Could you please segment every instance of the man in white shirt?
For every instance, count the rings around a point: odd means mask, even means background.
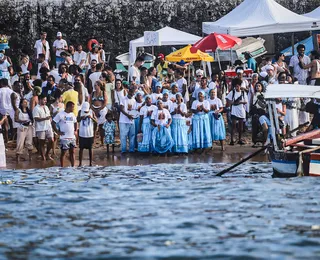
[[[139,68],[143,65],[144,61],[144,58],[140,56],[138,57],[137,57],[135,62],[129,69],[129,81],[130,83],[134,81],[136,84],[140,84],[140,70]]]
[[[90,74],[89,79],[89,89],[92,89],[92,92],[96,91],[95,90],[95,83],[99,80],[102,73],[102,64],[100,63],[99,62],[96,66],[96,71]]]
[[[134,97],[134,90],[135,89],[131,88],[128,93],[126,97],[123,98],[120,102],[120,112],[121,110],[119,122],[120,133],[121,149],[121,153],[123,154],[127,152],[127,138],[129,138],[129,151],[130,153],[135,151],[135,127],[134,120],[133,116],[134,108],[136,105],[136,101]]]
[[[83,51],[82,45],[80,43],[77,47],[77,51],[74,53],[73,58],[74,61],[76,65],[80,67],[82,69],[84,69],[87,55],[87,53]]]
[[[48,41],[46,40],[47,34],[46,32],[41,32],[40,37],[40,39],[36,41],[34,46],[35,50],[36,57],[37,59],[39,58],[39,54],[44,54],[45,56],[45,61],[49,62],[50,60],[50,47]]]
[[[43,160],[50,159],[48,160],[53,160],[49,155],[49,153],[52,147],[53,141],[53,134],[51,124],[50,122],[51,118],[50,111],[48,107],[46,106],[47,100],[46,96],[40,96],[39,100],[39,104],[33,109],[33,117],[36,123],[35,125],[36,137],[38,138],[39,146],[40,153]],[[46,138],[48,141],[46,154],[44,153],[45,147],[45,142]]]
[[[63,39],[62,38],[62,34],[63,33],[59,32],[57,34],[57,39],[54,41],[53,46],[54,51],[56,56],[56,67],[58,68],[61,63],[63,63],[64,59],[61,57],[61,53],[62,51],[66,51],[68,50],[68,46],[66,41]]]
[[[289,65],[289,69],[292,75],[298,79],[299,84],[303,85],[307,85],[307,79],[309,75],[309,69],[304,69],[301,63],[307,65],[311,63],[311,61],[309,57],[305,55],[305,47],[302,43],[297,46],[297,50],[298,54],[291,57]],[[310,121],[310,114],[305,111],[303,111],[299,110],[299,125],[301,125],[305,123]],[[309,99],[301,99],[301,102],[305,103],[309,102]]]
[[[289,65],[289,68],[292,75],[298,79],[299,84],[306,85],[309,72],[309,69],[305,69],[299,64],[301,59],[302,63],[306,65],[310,63],[311,62],[309,57],[305,55],[305,47],[303,44],[299,44],[297,47],[298,54],[291,57]]]
[[[231,106],[231,115],[232,123],[231,136],[231,140],[230,145],[234,145],[234,132],[236,128],[236,123],[238,122],[239,139],[238,144],[242,145],[246,143],[240,138],[242,138],[243,126],[244,119],[246,118],[246,113],[245,106],[248,102],[248,98],[246,92],[242,90],[241,89],[242,80],[238,78],[234,78],[232,82],[233,90],[229,92],[229,93],[226,98],[227,102],[227,106]]]
[[[66,105],[65,111],[59,112],[54,118],[52,124],[54,130],[60,137],[60,149],[61,147],[60,163],[61,167],[64,167],[64,158],[67,151],[69,151],[71,166],[74,167],[75,157],[74,150],[76,146],[76,137],[75,135],[77,131],[77,118],[73,112],[75,108],[75,104],[69,100]],[[60,126],[58,131],[57,124]]]

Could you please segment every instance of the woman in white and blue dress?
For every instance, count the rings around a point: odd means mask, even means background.
[[[186,119],[186,123],[188,138],[188,150],[189,152],[193,151],[193,142],[192,127],[192,123],[193,113],[189,112],[188,114],[187,112]]]
[[[210,120],[211,133],[212,141],[220,141],[221,146],[221,150],[223,151],[225,150],[224,145],[224,141],[226,138],[226,132],[224,120],[222,115],[223,107],[222,101],[216,96],[216,92],[215,89],[211,89],[209,93],[209,99],[208,99],[210,106],[209,118]]]
[[[154,110],[158,109],[157,108],[156,106],[152,104],[152,100],[150,96],[148,95],[146,96],[145,97],[145,105],[141,107],[140,112],[140,118],[139,133],[143,133],[143,135],[142,142],[138,143],[138,151],[141,152],[147,153],[152,151],[151,138],[153,127],[151,124],[151,116]]]
[[[176,94],[176,103],[173,104],[170,112],[172,117],[171,132],[174,143],[173,150],[174,153],[188,153],[188,129],[186,125],[186,121],[185,117],[187,113],[187,106],[183,103],[183,99],[182,95],[180,93]]]
[[[171,135],[171,131],[170,126],[172,122],[172,119],[169,111],[163,107],[163,101],[158,99],[157,104],[157,109],[154,110],[151,116],[151,124],[155,127],[152,132],[152,146],[153,152],[157,153],[162,154],[169,152],[171,152],[171,150],[174,144],[174,142]]]
[[[161,82],[157,82],[156,85],[156,90],[155,92],[151,94],[152,102],[152,104],[156,104],[157,100],[158,100],[163,98],[163,94],[161,93],[162,87],[162,86]]]
[[[143,94],[145,93],[138,91],[135,95],[136,104],[134,108],[133,109],[133,114],[135,126],[135,146],[136,150],[138,147],[137,139],[137,135],[139,131],[140,121],[140,111],[143,105],[144,105]]]
[[[210,105],[208,101],[204,99],[205,97],[205,93],[201,90],[198,94],[198,99],[194,101],[193,101],[191,109],[194,114],[192,121],[192,126],[193,126],[192,130],[193,134],[193,148],[196,149],[200,149],[211,148],[212,146],[212,141],[210,127],[209,117],[208,113],[210,112]]]
[[[171,111],[173,104],[173,103],[169,98],[169,90],[165,89],[162,92],[163,96],[162,99],[163,103],[163,107],[169,111]]]

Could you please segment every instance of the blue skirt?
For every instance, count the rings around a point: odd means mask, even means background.
[[[188,153],[188,136],[187,132],[188,130],[186,126],[186,120],[184,119],[172,119],[171,130],[172,138],[174,142],[173,151],[175,153]]]
[[[214,112],[210,112],[209,116],[210,120],[211,132],[212,141],[216,141],[225,140],[226,138],[226,132],[224,120],[222,115],[220,114],[219,120],[214,117]]]
[[[151,147],[152,148],[151,142],[153,141],[151,139],[152,135],[152,131],[154,127],[151,124],[150,117],[147,117],[143,119],[142,130],[143,134],[143,138],[142,142],[138,143],[138,151],[141,152],[150,152],[152,151]]]
[[[191,151],[193,150],[193,141],[192,130],[188,135],[188,150]],[[189,127],[187,127],[187,132],[189,129]]]
[[[135,127],[135,148],[138,148],[137,137],[138,132],[139,128],[140,121],[140,117],[134,119]]]
[[[212,147],[212,140],[211,135],[209,118],[208,114],[195,114],[192,120],[193,130],[192,129],[193,137],[193,149],[200,149]]]
[[[154,152],[162,154],[167,152],[171,150],[174,145],[174,142],[171,136],[171,132],[170,127],[168,128],[161,126],[159,131],[159,129],[157,127],[153,129],[152,134],[152,147]]]

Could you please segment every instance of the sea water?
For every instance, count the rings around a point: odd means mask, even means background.
[[[8,183],[0,185],[0,259],[179,259],[208,259],[217,258],[240,259],[320,259],[320,178],[306,177],[301,178],[279,179],[272,178],[272,169],[270,163],[248,163],[221,177],[215,177],[216,173],[231,165],[225,164],[162,164],[143,166],[125,167],[59,168],[0,171],[0,181]]]

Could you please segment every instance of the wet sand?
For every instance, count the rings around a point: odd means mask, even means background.
[[[254,152],[260,148],[252,148],[251,145],[241,146],[240,145],[232,146],[227,145],[225,151],[221,151],[219,146],[214,146],[212,150],[207,150],[201,153],[199,152],[194,152],[187,155],[156,155],[136,153],[129,153],[122,155],[118,147],[115,148],[115,153],[111,153],[107,154],[106,148],[102,147],[96,148],[94,150],[94,155],[93,166],[126,166],[145,165],[166,163],[169,164],[179,164],[202,163],[235,163],[239,161]],[[57,154],[54,161],[43,161],[34,153],[32,157],[32,161],[29,161],[27,154],[21,156],[21,160],[18,164],[15,159],[15,152],[13,148],[9,148],[6,153],[7,159],[7,169],[20,169],[43,168],[58,166],[60,166],[59,159],[60,151],[59,149],[55,150]],[[250,161],[261,162],[268,162],[267,154],[262,153],[254,158]],[[89,160],[88,151],[85,149],[84,154],[83,166],[89,166]],[[79,163],[78,158],[79,149],[76,149],[76,167]],[[65,166],[71,166],[66,156],[65,162]]]

